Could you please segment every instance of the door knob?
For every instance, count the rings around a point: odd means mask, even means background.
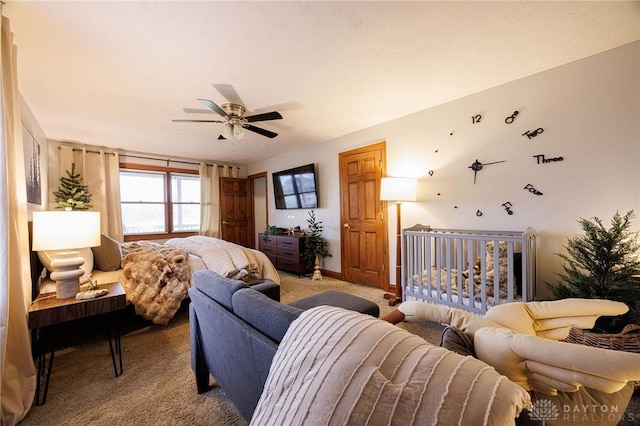
[[[222,224],[226,225],[226,224],[230,223],[226,221],[222,221]]]
[[[349,224],[345,222],[343,225],[344,228],[350,228],[350,225]]]

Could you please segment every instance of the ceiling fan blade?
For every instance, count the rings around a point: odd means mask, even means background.
[[[281,114],[275,111],[264,113],[245,117],[248,123],[249,122],[264,121],[281,119],[283,118]]]
[[[221,108],[218,105],[211,101],[206,99],[198,99],[200,102],[215,112],[224,117],[227,118],[229,117],[227,113]]]
[[[260,128],[249,124],[242,126],[246,129],[257,133],[270,138],[275,138],[278,134],[265,129]]]
[[[291,110],[298,109],[302,108],[303,106],[300,102],[294,101],[289,101],[291,102],[286,102],[274,105],[254,109],[254,113],[260,113],[267,112],[272,110],[285,111]]]
[[[183,112],[188,113],[207,114],[214,114],[215,112],[209,109],[191,108],[183,108]]]
[[[171,121],[178,123],[224,123],[224,121],[216,120],[208,120],[188,119],[174,119]]]
[[[237,104],[244,105],[244,104],[236,91],[231,84],[213,84],[212,86],[224,97],[230,102]]]

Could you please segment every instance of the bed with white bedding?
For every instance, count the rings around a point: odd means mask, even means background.
[[[182,302],[188,295],[187,291],[191,284],[191,273],[204,269],[208,269],[227,277],[251,283],[267,280],[280,284],[280,278],[273,264],[262,252],[212,237],[194,236],[183,238],[172,238],[161,244],[149,241],[143,241],[119,243],[103,235],[102,246],[92,249],[82,249],[81,254],[85,259],[85,276],[81,278],[81,282],[85,282],[82,289],[87,287],[89,281],[101,284],[117,281],[121,282],[127,294],[127,301],[135,306],[136,313],[147,319],[159,324],[166,324],[173,316]],[[44,279],[34,294],[55,292],[55,283],[49,279]],[[39,257],[46,269],[50,270],[50,259],[44,253]]]

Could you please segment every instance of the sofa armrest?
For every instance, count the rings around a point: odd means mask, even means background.
[[[233,294],[232,298],[233,304],[233,310],[236,315],[250,325],[277,343],[281,341],[290,325],[304,311],[293,306],[285,305],[273,300],[261,292],[248,288],[250,289],[242,289]]]
[[[230,279],[210,270],[201,270],[193,273],[193,286],[212,299],[232,312],[232,295],[238,290],[242,288],[248,288],[249,286],[241,280],[236,280]]]
[[[256,284],[250,284],[250,288],[258,291],[263,294],[264,294],[274,301],[280,301],[280,286],[271,280],[267,280]]]

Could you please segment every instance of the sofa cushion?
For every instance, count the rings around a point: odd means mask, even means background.
[[[362,313],[368,314],[374,317],[379,317],[380,307],[375,303],[364,298],[340,291],[330,290],[292,302],[290,305],[305,310],[322,305],[338,307]]]
[[[233,312],[232,296],[236,291],[242,288],[250,287],[242,281],[230,279],[210,270],[202,270],[193,273],[192,278],[193,286],[229,310]]]
[[[234,293],[232,297],[234,313],[240,318],[259,331],[277,343],[281,341],[290,325],[303,311],[298,308],[280,303],[271,299],[264,294],[253,289],[241,289]]]
[[[122,254],[121,244],[116,240],[111,238],[105,234],[101,234],[101,245],[97,247],[93,247],[92,250],[94,258],[95,267],[103,271],[114,271],[121,268]]]
[[[322,306],[305,311],[290,326],[276,353],[262,394],[250,425],[255,425],[398,424],[453,424],[498,425],[513,424],[521,411],[530,405],[530,397],[524,389],[500,375],[491,366],[471,357],[464,357],[442,348],[429,344],[425,340],[387,322],[340,308]]]

